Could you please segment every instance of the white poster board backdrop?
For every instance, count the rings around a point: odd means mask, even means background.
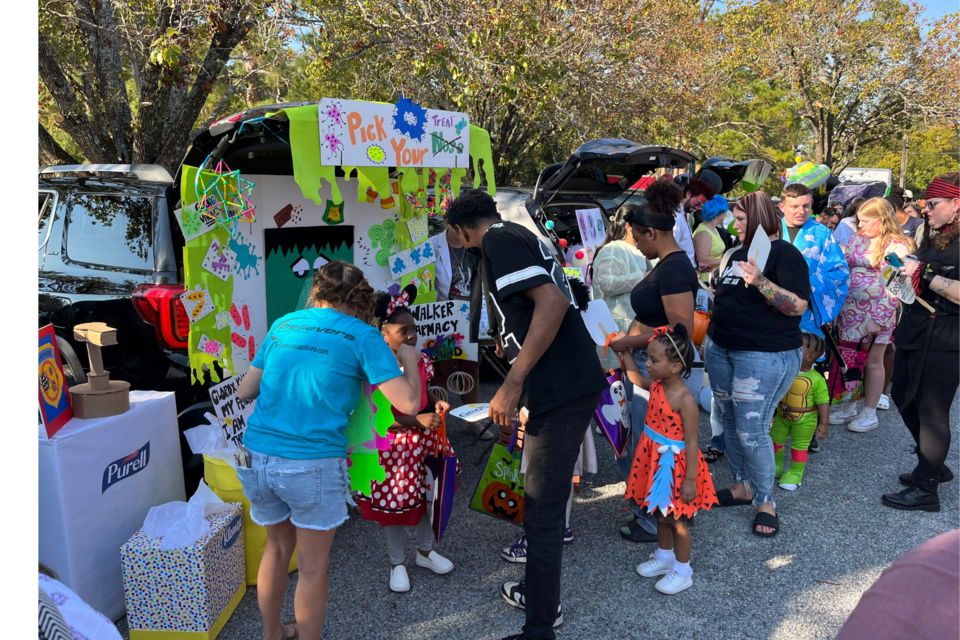
[[[426,109],[410,100],[401,97],[396,104],[386,104],[325,98],[319,102],[319,123],[322,164],[347,166],[424,167],[469,167],[469,119],[464,113]]]
[[[245,374],[232,377],[217,385],[210,387],[209,393],[218,419],[225,438],[228,444],[239,445],[242,441],[242,437],[256,406],[256,400],[244,401],[237,396],[238,387]]]
[[[39,442],[39,561],[53,569],[64,583],[93,608],[115,621],[125,613],[120,547],[141,528],[150,507],[185,499],[175,400],[171,392],[135,391],[130,393],[130,409],[127,413],[102,419],[71,420],[50,440],[41,435]]]
[[[452,300],[411,306],[410,311],[416,320],[418,335],[417,347],[433,361],[452,360],[461,360],[478,361],[478,344],[469,342],[469,302]]]

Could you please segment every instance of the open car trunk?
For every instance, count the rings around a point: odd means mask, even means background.
[[[623,139],[599,139],[580,145],[566,162],[550,165],[541,172],[532,196],[526,203],[526,207],[541,233],[552,241],[560,256],[566,256],[569,251],[583,244],[577,219],[579,210],[599,208],[604,228],[608,225],[609,212],[601,202],[614,200],[627,193],[640,178],[658,169],[684,167],[696,160],[696,156],[680,149],[655,145],[643,145]]]

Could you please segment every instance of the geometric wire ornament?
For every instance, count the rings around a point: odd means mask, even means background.
[[[213,219],[235,236],[239,222],[255,222],[254,211],[255,207],[249,197],[255,184],[240,177],[240,171],[232,171],[224,161],[220,160],[213,171],[202,171],[202,165],[196,173],[194,188],[200,199],[196,208],[199,214]]]

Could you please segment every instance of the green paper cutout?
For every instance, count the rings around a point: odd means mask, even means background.
[[[344,214],[344,203],[334,204],[332,200],[328,200],[326,204],[326,208],[322,218],[325,223],[332,226],[343,223],[345,219]]]
[[[318,111],[318,105],[308,105],[306,106],[289,108],[282,110],[289,120],[290,128],[289,133],[295,180],[302,190],[303,196],[318,205],[322,205],[322,199],[319,194],[322,179],[327,181],[331,186],[331,199],[336,202],[342,202],[343,200],[336,182],[334,166],[321,165]]]
[[[349,180],[352,171],[356,170],[358,179],[357,196],[357,202],[362,202],[366,201],[367,191],[368,187],[375,191],[382,200],[391,194],[390,188],[389,171],[386,167],[342,167],[346,176],[345,180]]]
[[[490,137],[488,132],[471,124],[470,127],[470,143],[469,141],[470,154],[473,158],[474,182],[474,188],[480,187],[480,174],[479,161],[483,159],[483,171],[485,175],[489,195],[494,198],[496,194],[496,189]]]
[[[451,177],[450,186],[454,199],[459,195],[462,179],[466,174],[466,168],[455,168],[451,170]]]
[[[199,284],[208,291],[215,310],[190,325],[189,335],[188,358],[191,371],[191,384],[203,383],[203,365],[207,367],[211,380],[215,383],[220,381],[213,364],[218,361],[220,367],[235,373],[232,363],[232,345],[229,324],[222,329],[216,327],[216,314],[230,309],[233,293],[233,275],[225,282],[201,267],[202,262],[213,239],[217,239],[221,246],[229,246],[230,232],[221,226],[203,235],[185,242],[184,253],[185,285],[189,291]],[[220,358],[201,351],[198,346],[201,335],[224,344],[224,350]]]
[[[406,287],[412,280],[415,275],[418,279],[420,284],[417,289],[416,304],[423,304],[437,302],[437,293],[435,289],[435,276],[436,272],[435,263],[431,263],[414,272],[406,275],[401,278],[401,288]],[[423,277],[425,271],[429,271],[432,276],[429,280]]]
[[[347,444],[351,490],[359,491],[368,498],[371,494],[371,482],[383,482],[385,478],[385,469],[379,462],[379,451],[376,445],[376,437],[387,438],[387,430],[395,421],[389,402],[379,390],[374,391],[368,383],[364,382],[358,405],[348,419],[348,426],[344,433],[347,438]]]

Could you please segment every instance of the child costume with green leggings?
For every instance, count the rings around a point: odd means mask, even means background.
[[[810,371],[800,372],[787,393],[778,405],[770,432],[775,452],[776,474],[782,484],[801,484],[807,458],[808,448],[818,425],[818,405],[829,405],[829,393],[825,379],[818,371],[811,369]],[[783,472],[784,445],[791,437],[791,464],[787,473]]]

